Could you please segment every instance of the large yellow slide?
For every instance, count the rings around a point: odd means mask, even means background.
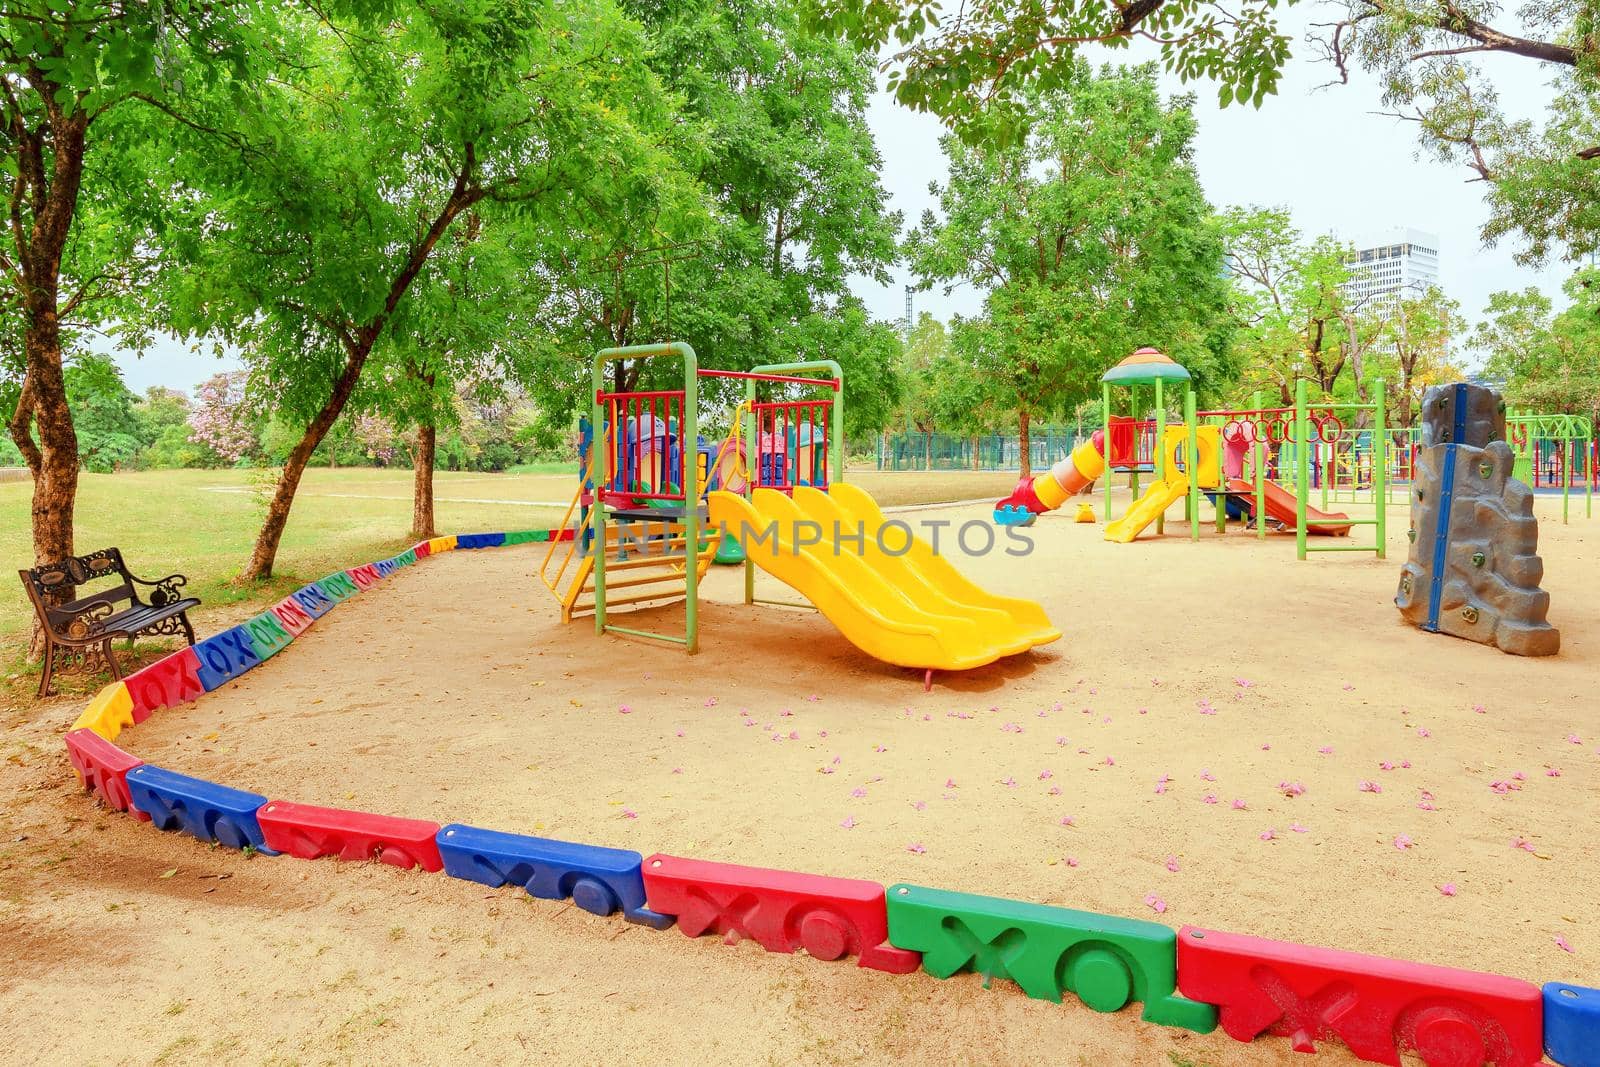
[[[903,667],[960,670],[978,667],[1061,638],[1037,602],[992,595],[973,584],[928,545],[899,524],[886,529],[883,514],[869,494],[853,486],[836,483],[828,492],[798,486],[791,497],[774,489],[755,489],[751,499],[718,490],[708,494],[710,521],[743,540],[748,560],[801,593],[856,646],[876,658]]]

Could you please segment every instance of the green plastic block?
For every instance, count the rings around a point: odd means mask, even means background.
[[[1101,1012],[1116,1012],[1132,1001],[1143,1002],[1143,1020],[1208,1033],[1217,1026],[1217,1008],[1176,994],[1176,932],[1165,925],[1049,906],[901,884],[891,887],[886,893],[890,943],[895,947],[923,952],[923,970],[940,980],[965,970],[1015,981],[1029,997],[1060,1003],[1064,992],[1071,991],[1087,1006]]]
[[[345,572],[337,572],[320,580],[315,584],[331,599],[337,602],[355,595],[359,589]]]
[[[405,550],[405,552],[396,557],[401,566],[408,566],[414,564],[416,560],[415,548]]]
[[[527,543],[548,541],[550,535],[548,530],[525,530],[523,531],[509,531],[505,533],[505,545],[511,545]]]
[[[265,660],[288,645],[294,639],[271,612],[264,612],[247,621],[242,626],[258,659]]]

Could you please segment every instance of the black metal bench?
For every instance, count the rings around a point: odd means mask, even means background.
[[[186,577],[178,573],[153,581],[138,578],[128,570],[117,547],[70,558],[62,562],[18,571],[39,620],[45,643],[43,672],[38,695],[48,696],[58,654],[65,658],[86,660],[94,654],[102,655],[114,678],[123,677],[112,651],[112,640],[122,636],[131,641],[139,634],[183,634],[191,646],[196,640],[186,612],[202,603],[196,598],[183,596],[179,590],[188,583]],[[119,578],[119,584],[80,596],[69,602],[54,605],[50,601],[65,587],[80,587],[104,578]],[[140,588],[150,590],[146,598],[141,598]]]

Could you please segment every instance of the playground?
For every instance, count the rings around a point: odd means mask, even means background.
[[[1600,741],[1585,728],[1599,626],[1591,612],[1562,610],[1563,655],[1528,659],[1424,633],[1372,609],[1392,593],[1395,566],[1358,553],[1295,564],[1292,537],[1164,538],[1117,545],[1063,510],[1038,519],[1032,557],[960,557],[960,569],[995,592],[1034,597],[1070,637],[998,668],[950,677],[926,695],[908,672],[865,657],[815,613],[745,603],[738,567],[708,572],[699,652],[564,624],[534,575],[544,544],[443,554],[397,574],[333,611],[279,655],[194,704],[157,713],[118,742],[149,763],[299,801],[779,869],[929,885],[1177,924],[1185,923],[1526,978],[1596,979],[1588,876]],[[2,771],[9,799],[5,935],[19,959],[0,994],[8,1018],[32,1003],[31,1034],[69,1058],[91,1058],[110,1028],[129,1060],[225,1053],[275,1061],[536,1049],[560,1059],[648,1053],[671,1061],[705,1051],[738,1062],[757,1045],[775,1060],[970,1057],[977,1062],[1036,1062],[1070,1044],[1079,1063],[1299,1063],[1283,1040],[1235,1041],[1026,998],[1010,982],[884,975],[621,923],[503,889],[369,864],[309,864],[207,848],[97,807],[58,754],[61,720],[24,726]],[[1547,587],[1556,605],[1593,603],[1600,590],[1594,538],[1539,499]],[[251,1011],[207,991],[230,975],[254,989]],[[682,607],[643,612],[638,626],[681,626]],[[986,515],[970,505],[913,514],[958,523]],[[319,1004],[320,1029],[286,1023],[310,998]],[[1356,1062],[1333,1043],[1321,1047],[1322,1062]],[[257,934],[236,937],[233,916],[248,916]],[[762,575],[757,594],[784,592]]]

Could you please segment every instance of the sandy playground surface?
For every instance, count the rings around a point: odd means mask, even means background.
[[[276,797],[729,861],[966,890],[1144,918],[1195,924],[1520,976],[1600,985],[1600,929],[1593,917],[1600,797],[1600,520],[1559,524],[1559,502],[1541,498],[1541,548],[1564,651],[1556,660],[1525,660],[1403,626],[1389,603],[1404,550],[1404,505],[1391,525],[1390,559],[1333,554],[1296,564],[1290,537],[1167,538],[1121,547],[1058,513],[1036,525],[1034,556],[969,559],[963,569],[998,592],[1037,596],[1067,636],[1055,646],[921,690],[920,678],[865,658],[814,613],[739,604],[737,569],[710,580],[701,655],[563,625],[534,571],[542,545],[430,559],[338,609],[278,658],[197,704],[160,714],[123,738],[145,760]],[[636,927],[522,894],[373,865],[254,860],[108,814],[78,790],[57,738],[79,707],[63,703],[59,716],[13,729],[1,773],[0,906],[0,1060],[123,1062],[442,1061],[469,1056],[562,1062],[940,1062],[1174,1065],[1304,1063],[1277,1038],[1246,1046],[1087,1010],[1029,1000],[1008,982],[887,975]],[[983,515],[969,506],[925,513],[958,521]],[[682,610],[661,609],[656,626],[676,626]]]

